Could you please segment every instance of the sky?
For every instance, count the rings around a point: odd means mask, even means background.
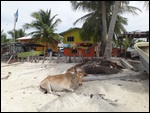
[[[18,21],[16,22],[16,26],[15,28],[16,30],[24,27],[21,27],[26,23],[30,23],[34,20],[33,19],[31,16],[32,13],[35,12],[39,11],[41,9],[45,11],[47,10],[51,10],[52,17],[53,16],[57,14],[59,14],[55,17],[62,20],[62,22],[58,24],[58,25],[56,29],[58,29],[54,32],[59,33],[64,32],[70,28],[77,27],[82,27],[83,22],[81,22],[77,23],[74,27],[73,23],[79,18],[83,16],[88,13],[81,10],[77,10],[75,11],[72,9],[70,1],[1,1],[1,31],[4,30],[3,32],[7,34],[8,38],[12,38],[6,33],[9,31],[13,30],[14,28],[14,12],[15,14],[18,8]],[[141,0],[140,2],[136,1],[130,1],[130,5],[133,6],[134,6],[142,10],[142,12],[140,12],[138,11],[139,16],[134,16],[130,14],[125,14],[121,16],[128,18],[128,25],[126,26],[125,27],[128,32],[137,31],[148,31],[149,29],[149,10],[145,10],[143,7],[143,3]],[[26,34],[27,33],[31,32],[31,30],[26,30]]]

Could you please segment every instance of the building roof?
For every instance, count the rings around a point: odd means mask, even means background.
[[[26,36],[24,37],[18,38],[15,40],[31,40],[32,38],[32,36]],[[56,43],[58,43],[61,42],[53,38],[53,41]],[[38,39],[40,37],[37,37],[33,39]]]
[[[30,43],[14,42],[8,42],[10,43],[5,43],[1,44],[1,47],[12,46],[12,45],[19,46],[31,46],[42,47],[46,47],[40,44]]]
[[[62,32],[58,34],[62,35],[73,30],[78,29],[80,30],[82,28],[74,27],[76,28],[71,28],[63,32]]]
[[[120,36],[118,37],[121,38],[126,38],[126,34],[130,39],[130,37],[133,38],[149,38],[149,31],[142,31],[140,32],[128,32],[124,33]]]
[[[27,40],[33,38],[29,36],[25,36],[25,37],[18,38],[15,40]]]

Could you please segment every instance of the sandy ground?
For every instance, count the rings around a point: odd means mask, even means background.
[[[6,112],[16,111],[25,112],[48,111],[46,112],[59,111],[65,111],[69,112],[70,111],[75,112],[79,111],[84,112],[92,111],[90,112],[120,112],[118,111],[127,112],[149,112],[149,75],[144,73],[134,72],[126,69],[121,73],[115,75],[111,75],[107,76],[108,75],[99,76],[101,80],[87,81],[83,82],[83,85],[77,89],[74,93],[68,92],[60,92],[61,96],[59,97],[55,95],[49,94],[45,94],[41,91],[39,87],[39,83],[48,75],[53,75],[63,73],[65,73],[68,68],[72,67],[76,63],[63,63],[65,62],[56,63],[52,62],[52,63],[45,61],[42,65],[42,62],[34,63],[26,62],[22,63],[18,62],[11,64],[1,63],[1,78],[6,77],[10,71],[12,75],[6,79],[1,79],[1,111]]]

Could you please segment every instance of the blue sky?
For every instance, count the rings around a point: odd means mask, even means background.
[[[32,20],[31,14],[32,12],[36,12],[40,10],[40,9],[44,10],[51,9],[52,16],[55,16],[53,15],[57,14],[59,15],[55,18],[59,18],[63,21],[57,26],[57,28],[56,32],[59,33],[67,30],[72,27],[80,27],[82,26],[82,22],[79,23],[75,26],[73,26],[73,22],[74,22],[79,18],[84,15],[88,13],[80,10],[74,11],[71,7],[71,5],[69,1],[1,1],[1,30],[4,30],[4,33],[8,33],[6,32],[14,29],[14,14],[17,10],[18,8],[18,20],[16,24],[16,29],[20,29],[26,23],[31,23],[33,19]],[[145,10],[143,7],[143,2],[133,1],[132,2],[131,0],[130,5],[135,6],[141,9],[142,10],[142,14],[141,12],[137,12],[140,14],[138,16],[134,16],[130,14],[128,14],[122,15],[127,18],[128,18],[128,25],[124,27],[126,28],[128,32],[137,30],[141,31],[145,31],[149,30],[149,10]],[[26,32],[28,33],[32,30],[28,30]],[[10,37],[8,34],[8,38]]]

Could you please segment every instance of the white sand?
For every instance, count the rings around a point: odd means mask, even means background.
[[[138,73],[130,73],[130,71],[125,70],[126,76],[130,75],[130,76],[134,75],[134,80],[137,80],[137,82],[131,81],[130,80],[126,81],[115,78],[113,79],[98,80],[94,81],[83,82],[83,85],[77,89],[74,93],[68,92],[61,92],[61,97],[56,96],[51,94],[44,94],[39,88],[39,83],[48,75],[52,75],[56,74],[63,73],[69,68],[76,64],[74,63],[49,63],[45,61],[43,65],[41,62],[37,63],[29,63],[31,62],[19,63],[19,62],[8,65],[4,63],[1,63],[1,78],[7,76],[9,71],[12,73],[8,79],[1,79],[1,111],[4,112],[18,111],[23,112],[35,112],[39,110],[42,111],[49,111],[47,112],[56,111],[85,111],[102,112],[100,111],[109,112],[129,111],[134,112],[149,112],[149,78],[143,79],[145,80],[135,79],[135,78]],[[113,75],[108,75],[111,76]],[[147,75],[142,75],[145,76]]]

